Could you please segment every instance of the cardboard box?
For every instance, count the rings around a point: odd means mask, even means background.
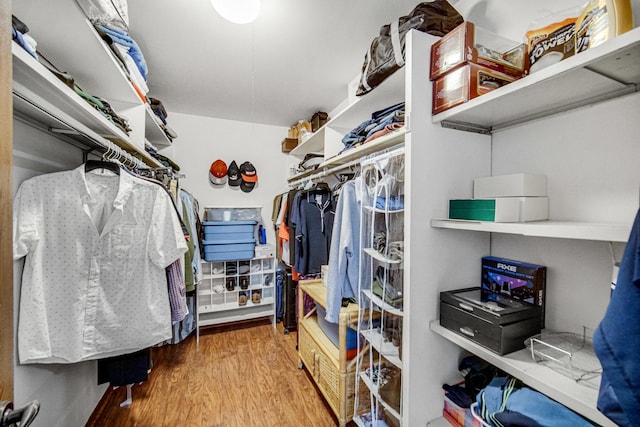
[[[542,326],[544,327],[546,284],[547,267],[542,265],[532,264],[514,260],[490,256],[482,258],[481,274],[482,288],[488,290],[507,295],[515,299],[538,306],[542,308]]]
[[[549,211],[548,204],[548,197],[516,197],[520,202],[519,222],[525,222],[547,220]]]
[[[548,219],[548,197],[499,197],[501,198],[481,199],[454,199],[449,201],[449,219],[456,219],[500,222],[524,222],[545,220]]]
[[[430,79],[434,80],[461,65],[467,63],[472,63],[483,66],[489,69],[518,78],[524,76],[528,70],[525,44],[510,40],[476,26],[470,22],[464,22],[444,36],[431,47],[431,56]]]
[[[517,78],[474,64],[466,64],[440,77],[433,82],[433,101],[432,114],[437,114],[457,105],[464,103],[472,99],[496,89],[514,81]]]
[[[312,116],[311,120],[312,132],[316,132],[322,126],[327,123],[328,119],[328,114],[325,112],[317,112]]]
[[[255,257],[258,258],[266,258],[273,257],[275,253],[275,249],[273,245],[269,244],[264,244],[266,245],[256,245],[255,250]]]
[[[282,142],[282,151],[283,153],[287,153],[293,150],[298,144],[298,138],[284,138]]]
[[[538,197],[547,195],[546,175],[540,175],[520,173],[518,174],[500,175],[496,176],[484,177],[474,179],[474,187],[473,198],[479,198],[506,197]]]
[[[449,219],[474,220],[500,222],[519,222],[520,212],[520,201],[515,198],[497,198],[493,199],[454,199],[449,201]]]

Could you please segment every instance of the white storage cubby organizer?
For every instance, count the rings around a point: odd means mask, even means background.
[[[263,317],[270,317],[275,328],[275,259],[271,257],[263,257],[249,260],[202,262],[203,279],[197,286],[197,304],[198,340],[201,327]]]

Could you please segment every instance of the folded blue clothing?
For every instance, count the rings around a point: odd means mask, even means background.
[[[372,113],[371,118],[363,122],[344,136],[342,140],[345,147],[350,147],[363,142],[370,135],[383,128],[388,124],[398,121],[404,121],[404,110],[405,104],[402,102]]]
[[[128,51],[129,56],[134,60],[139,71],[145,80],[147,80],[148,69],[147,64],[140,48],[136,42],[124,31],[107,27],[101,25],[97,25],[98,28],[113,39],[113,41],[121,45],[129,48]]]
[[[387,198],[380,196],[376,196],[376,209],[384,209],[392,211],[395,211],[404,209],[404,195],[399,195],[395,196],[391,196]]]
[[[593,427],[591,423],[566,407],[542,394],[527,387],[516,388],[516,379],[508,377],[495,377],[488,386],[483,389],[477,396],[477,403],[480,414],[487,423],[494,427],[500,427],[501,424],[496,415],[507,410],[511,412],[512,417],[514,412],[521,414],[542,426],[567,427]]]
[[[12,34],[13,40],[14,40],[26,51],[32,56],[37,59],[38,59],[36,52],[32,50],[32,49],[29,45],[24,39],[24,35],[19,31],[12,27]]]

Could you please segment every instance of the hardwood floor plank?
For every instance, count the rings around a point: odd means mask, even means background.
[[[269,321],[255,321],[249,323],[216,327],[202,331],[198,345],[194,335],[179,344],[154,348],[152,354],[154,366],[148,380],[132,389],[133,404],[122,409],[119,405],[126,397],[126,388],[109,389],[87,423],[87,427],[116,426],[148,427],[169,426],[218,427],[252,426],[267,427],[299,426],[332,427],[338,425],[336,418],[305,370],[299,370],[295,332],[284,335],[281,324],[275,331]]]

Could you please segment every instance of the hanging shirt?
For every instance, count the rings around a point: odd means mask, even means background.
[[[361,176],[344,184],[341,190],[336,209],[331,242],[328,266],[326,309],[326,320],[333,323],[338,323],[341,306],[343,298],[358,297],[358,282],[360,273],[360,229],[361,225],[360,214],[363,204],[363,198],[367,192],[361,188],[364,186]]]
[[[328,263],[334,217],[333,206],[331,202],[331,191],[315,190],[300,196],[299,208],[296,215],[292,217],[295,227],[296,249],[294,267],[296,271],[302,275],[317,274],[321,273],[321,266]]]
[[[69,363],[129,353],[154,345],[171,337],[171,320],[165,268],[182,255],[187,248],[178,218],[167,192],[156,184],[135,177],[123,171],[120,175],[85,173],[83,165],[73,170],[43,175],[23,181],[15,197],[13,207],[13,244],[14,260],[26,256],[22,278],[18,331],[18,349],[20,363]]]

